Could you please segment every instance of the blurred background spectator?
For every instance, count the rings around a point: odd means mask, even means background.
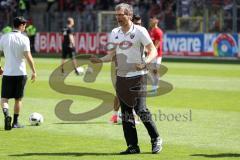
[[[64,19],[70,15],[75,19],[76,23],[75,30],[79,32],[98,32],[100,27],[105,28],[109,25],[99,22],[104,19],[101,16],[102,11],[114,11],[115,5],[123,2],[126,3],[132,4],[134,8],[134,13],[139,14],[142,18],[143,26],[148,27],[148,18],[156,14],[159,19],[159,26],[166,32],[227,32],[231,33],[240,31],[240,0],[36,0],[0,0],[0,29],[8,25],[11,26],[11,19],[17,15],[22,15],[29,19],[31,17],[34,24],[38,27],[38,31],[58,31],[64,26]],[[114,12],[105,14],[112,17],[108,22],[109,23],[115,19]],[[117,25],[113,21],[111,25]]]

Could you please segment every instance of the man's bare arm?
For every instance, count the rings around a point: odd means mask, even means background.
[[[153,43],[151,43],[147,45],[146,44],[145,48],[148,53],[149,53],[147,57],[146,56],[145,65],[144,63],[140,64],[136,64],[136,69],[138,70],[142,70],[146,68],[149,63],[151,63],[151,62],[157,55],[157,51]]]
[[[37,75],[36,74],[35,66],[34,61],[32,57],[31,52],[27,51],[25,51],[24,54],[25,58],[26,58],[29,65],[32,71],[32,75],[31,78],[32,82],[34,82],[36,78]]]
[[[75,47],[75,42],[73,34],[70,34],[69,36],[71,47]]]
[[[105,56],[101,58],[97,58],[96,56],[92,56],[90,59],[91,62],[94,63],[98,63],[109,62],[113,61],[113,58],[116,54],[115,48],[114,50],[111,50],[107,51],[107,55],[105,55]]]
[[[151,43],[145,46],[145,47],[149,54],[148,55],[146,59],[145,63],[148,64],[157,56],[157,52],[156,48],[153,43]]]

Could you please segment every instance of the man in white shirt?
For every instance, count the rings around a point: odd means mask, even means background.
[[[113,111],[113,115],[111,117],[110,122],[113,124],[117,124],[122,122],[121,116],[122,115],[118,113],[120,107],[120,103],[119,102],[118,97],[115,97],[114,100]],[[134,13],[132,20],[133,24],[140,25],[140,26],[142,25],[142,21],[140,16],[135,14]],[[133,111],[135,119],[135,124],[139,124],[140,122],[138,121],[138,117],[136,115],[135,111]]]
[[[33,59],[30,50],[30,43],[29,38],[20,32],[24,32],[27,22],[23,17],[15,17],[13,23],[15,29],[11,32],[2,36],[0,40],[0,52],[4,54],[5,59],[5,63],[2,81],[1,96],[1,104],[5,118],[5,130],[10,130],[13,128],[20,128],[24,127],[19,124],[18,119],[20,111],[22,104],[22,99],[24,95],[24,90],[27,79],[26,64],[24,59],[25,57],[32,71],[31,81],[34,82],[36,77],[36,73]],[[11,97],[15,99],[13,124],[11,116],[9,114],[9,108],[8,101]]]
[[[152,150],[153,154],[161,152],[162,146],[162,141],[160,137],[155,124],[152,119],[151,114],[146,106],[146,76],[147,74],[146,65],[150,63],[157,55],[157,51],[149,35],[147,30],[143,27],[138,25],[134,25],[131,20],[133,15],[133,11],[132,6],[122,3],[115,7],[116,17],[120,27],[113,29],[110,38],[110,42],[114,47],[109,50],[107,55],[99,59],[95,57],[89,59],[94,63],[108,62],[113,60],[113,57],[116,56],[117,72],[116,91],[120,102],[122,115],[122,122],[125,139],[128,147],[126,151],[121,152],[121,154],[135,154],[140,153],[140,149],[138,145],[138,141],[134,118],[133,113],[133,108],[141,119],[147,130],[151,138]],[[146,48],[149,53],[146,60],[143,59],[144,47]]]

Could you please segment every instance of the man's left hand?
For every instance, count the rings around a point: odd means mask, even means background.
[[[0,68],[0,75],[4,74],[3,73],[3,70],[1,66]]]
[[[137,64],[135,65],[137,70],[139,71],[145,69],[146,69],[146,64],[144,63],[140,63],[142,64]]]

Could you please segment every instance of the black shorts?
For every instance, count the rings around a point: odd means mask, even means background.
[[[4,75],[2,79],[1,97],[1,98],[5,98],[9,99],[12,98],[19,99],[23,97],[24,95],[24,90],[27,79],[27,77],[26,75],[20,76],[6,76]]]
[[[66,59],[68,57],[72,59],[75,58],[75,49],[70,47],[67,47],[63,46],[62,49],[62,59]]]

